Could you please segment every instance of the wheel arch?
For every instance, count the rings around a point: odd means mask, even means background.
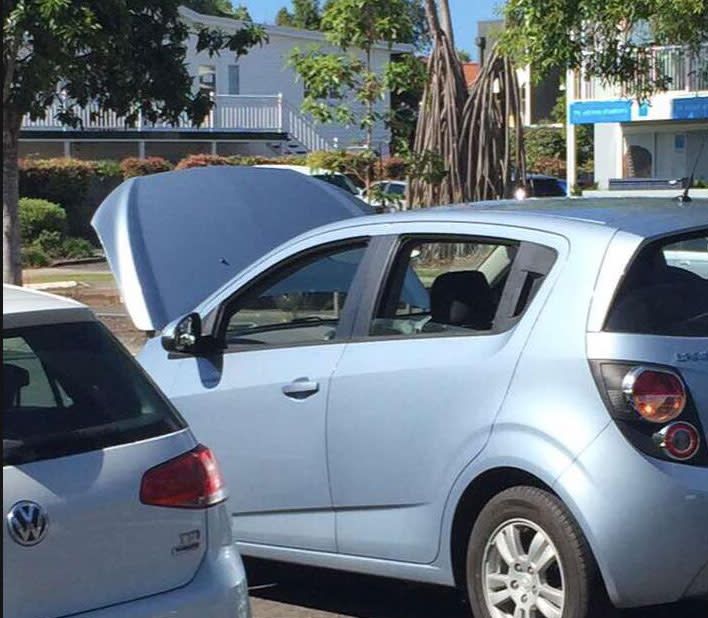
[[[521,468],[513,466],[500,466],[485,470],[471,481],[464,490],[457,502],[454,513],[448,541],[452,573],[455,583],[459,588],[464,582],[465,558],[467,546],[467,540],[478,517],[484,507],[490,499],[502,491],[509,488],[522,485],[537,487],[559,497],[550,485],[537,476]]]

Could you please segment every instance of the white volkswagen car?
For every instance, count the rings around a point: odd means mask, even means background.
[[[3,617],[8,618],[51,618],[65,616],[99,618],[246,618],[250,615],[245,571],[232,541],[224,484],[213,453],[197,441],[181,416],[88,308],[74,301],[13,286],[3,286],[2,432],[3,436],[3,511],[6,521],[3,531]]]

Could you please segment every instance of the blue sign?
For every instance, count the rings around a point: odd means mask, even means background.
[[[571,103],[569,113],[571,124],[587,124],[604,123],[627,122],[631,121],[631,116],[632,102],[628,100],[609,100],[605,101],[580,101]]]
[[[703,119],[708,118],[708,97],[692,97],[690,98],[677,98],[672,101],[672,119],[680,120],[693,119]]]

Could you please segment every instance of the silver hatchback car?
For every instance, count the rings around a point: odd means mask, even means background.
[[[325,218],[303,195],[306,186],[286,172],[219,169],[138,179],[118,189],[100,208],[94,221],[135,322],[162,335],[149,340],[139,359],[195,429],[215,450],[232,493],[228,504],[238,548],[246,555],[460,587],[467,593],[475,618],[579,618],[598,615],[603,602],[629,608],[708,595],[708,282],[702,268],[708,248],[708,202],[681,205],[668,200],[544,200],[424,210],[374,217],[353,216],[281,243],[282,226],[294,220],[304,230]],[[224,174],[238,190],[224,196]]]
[[[232,542],[223,481],[211,450],[198,444],[182,418],[137,365],[85,306],[73,301],[12,286],[3,286],[2,432],[3,436],[3,615],[7,618],[50,618],[69,615],[90,618],[162,618],[249,618],[248,594],[242,562]]]

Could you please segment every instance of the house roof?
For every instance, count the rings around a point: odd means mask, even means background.
[[[240,20],[224,17],[202,14],[183,6],[179,8],[180,15],[189,21],[196,22],[213,27],[227,30],[239,28],[243,26],[244,22]],[[258,24],[264,27],[268,35],[276,35],[316,42],[327,43],[327,39],[322,32],[289,27],[278,26],[271,24]],[[390,51],[394,53],[413,53],[415,49],[413,45],[407,44],[396,44],[391,47],[384,43],[375,45],[375,49]]]
[[[463,73],[466,84],[468,88],[476,81],[480,71],[480,64],[477,62],[463,62],[462,65]]]

